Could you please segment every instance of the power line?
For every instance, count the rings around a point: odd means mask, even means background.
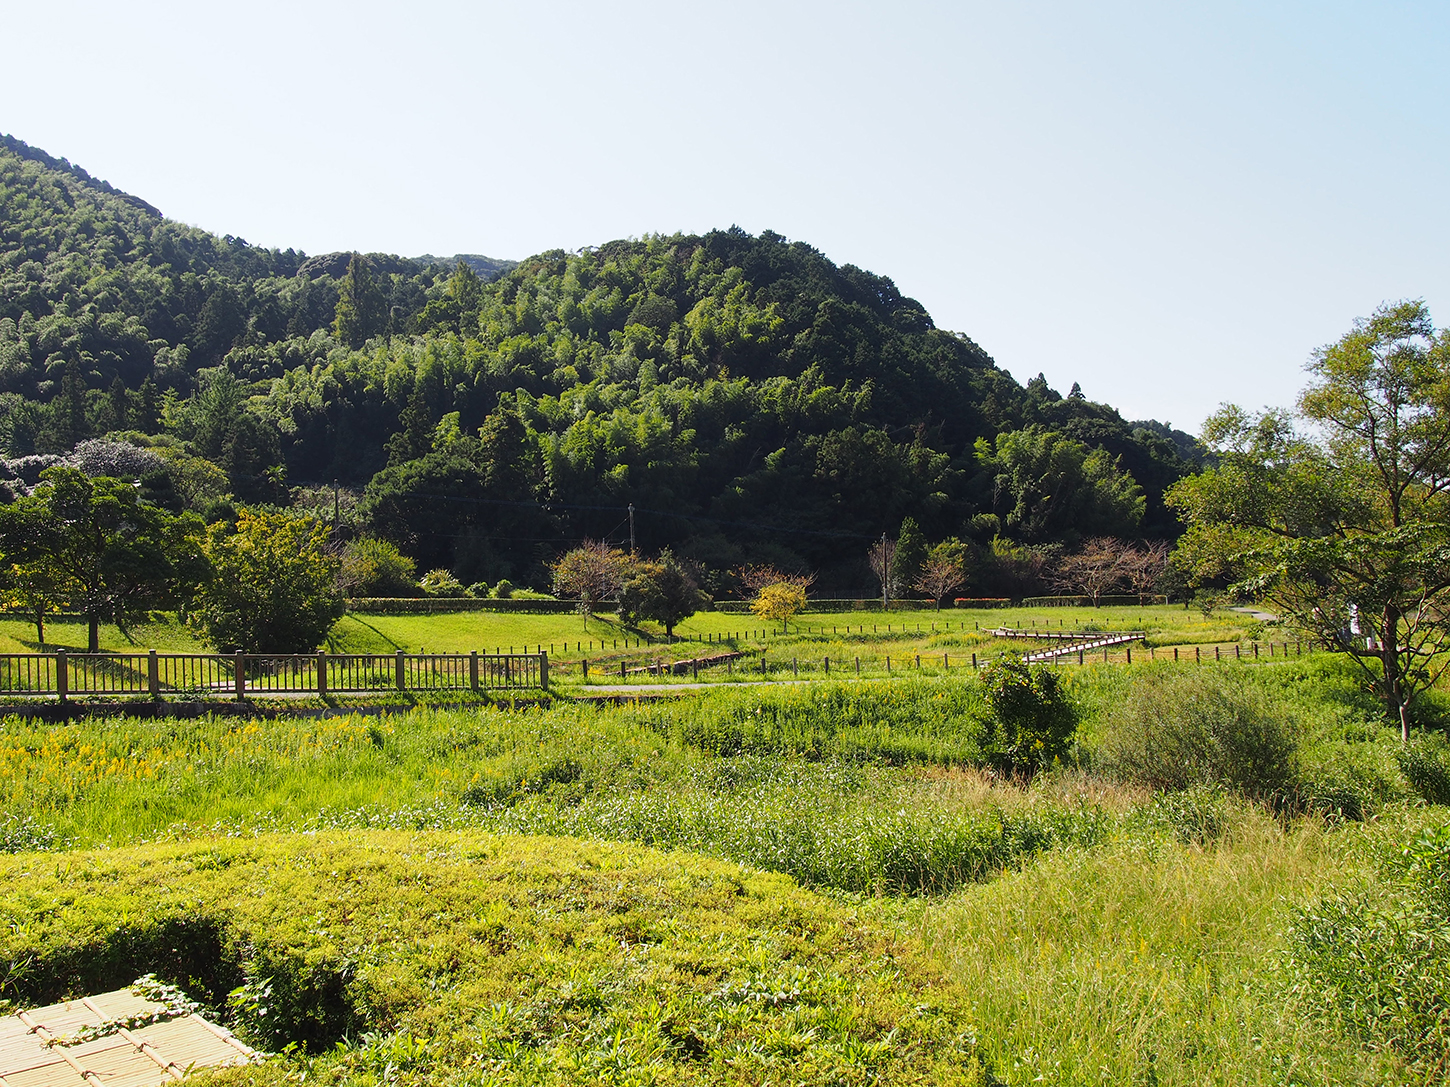
[[[711,517],[635,506],[631,503],[626,506],[493,499],[412,491],[390,492],[389,497],[415,498],[470,505],[502,506],[529,509],[549,514],[557,511],[574,510],[628,513],[644,513],[659,517],[739,527],[767,533],[784,533],[832,538],[874,540],[875,535],[839,530],[818,530]]]

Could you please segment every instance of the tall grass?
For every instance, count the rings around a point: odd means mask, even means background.
[[[937,892],[986,875],[1061,841],[1091,842],[1105,834],[1113,819],[1094,804],[956,807],[938,804],[933,789],[896,764],[946,763],[975,756],[978,704],[970,689],[863,685],[826,690],[822,699],[784,691],[754,703],[732,692],[682,705],[614,708],[560,707],[544,711],[420,711],[389,718],[280,719],[275,721],[102,719],[49,728],[11,717],[0,726],[0,802],[29,828],[15,839],[84,845],[224,832],[335,827],[474,827],[625,840],[694,850],[788,873],[810,884],[863,893]]]
[[[1016,872],[913,907],[909,915],[949,973],[969,989],[987,1066],[1003,1084],[1334,1084],[1403,1082],[1404,1068],[1396,1054],[1363,1049],[1341,1027],[1303,1015],[1274,967],[1287,951],[1288,904],[1355,868],[1350,830],[1327,835],[1313,822],[1300,822],[1288,831],[1251,806],[1236,811],[1233,831],[1205,847],[1121,836],[1092,850],[1064,849],[1042,854]]]

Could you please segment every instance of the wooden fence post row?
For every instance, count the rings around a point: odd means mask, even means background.
[[[80,695],[145,695],[157,700],[169,694],[221,697],[245,702],[249,694],[319,694],[373,691],[387,689],[483,690],[505,688],[550,689],[548,653],[486,655],[476,651],[466,654],[330,654],[323,650],[313,654],[272,655],[237,652],[218,654],[144,652],[87,654],[59,649],[52,652],[0,655],[0,695],[56,697],[63,704]],[[410,684],[409,667],[418,668]]]

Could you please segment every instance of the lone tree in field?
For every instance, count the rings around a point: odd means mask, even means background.
[[[328,549],[328,528],[313,519],[285,513],[242,509],[235,524],[223,521],[210,526],[205,545],[213,573],[189,619],[219,651],[287,654],[309,652],[321,644],[335,621],[343,614],[344,600],[337,584],[339,561]]]
[[[664,625],[668,639],[672,638],[674,625],[695,613],[707,600],[692,572],[680,563],[670,550],[666,548],[657,560],[635,563],[632,575],[619,590],[619,606],[621,617],[628,621],[643,619],[656,621]]]
[[[99,652],[99,623],[104,619],[114,620],[123,631],[151,611],[183,604],[206,574],[199,541],[203,525],[195,515],[174,516],[140,498],[131,482],[109,477],[87,478],[74,467],[56,466],[45,470],[34,493],[0,509],[0,544],[11,563],[18,566],[22,585],[29,586],[32,606],[39,598],[36,593],[69,603],[88,619],[88,652]]]
[[[1441,675],[1450,659],[1450,475],[1450,333],[1435,330],[1423,301],[1384,305],[1335,343],[1316,351],[1307,367],[1313,381],[1300,396],[1297,416],[1310,424],[1309,434],[1296,430],[1294,416],[1278,410],[1255,416],[1228,405],[1206,423],[1202,439],[1218,455],[1218,465],[1174,485],[1166,499],[1188,526],[1174,559],[1200,583],[1227,577],[1238,596],[1265,600],[1324,647],[1348,655],[1408,739],[1412,701]]]
[[[1171,547],[1166,541],[1152,541],[1134,551],[1127,564],[1125,579],[1129,588],[1141,598],[1150,594],[1157,588],[1164,573],[1168,569]]]
[[[917,590],[926,593],[933,598],[939,611],[943,598],[949,595],[965,581],[967,546],[960,540],[953,538],[937,544],[929,550],[919,572],[911,585]]]
[[[750,608],[755,615],[767,621],[781,621],[783,631],[787,630],[789,620],[806,608],[808,602],[807,591],[816,578],[811,574],[787,574],[770,565],[744,567],[738,572],[738,576],[751,598]]]
[[[1109,537],[1094,537],[1084,542],[1079,551],[1059,559],[1050,580],[1054,587],[1088,598],[1094,607],[1099,607],[1102,596],[1128,584],[1139,558],[1138,552],[1124,541]]]
[[[586,540],[581,546],[565,553],[552,565],[555,594],[565,598],[577,598],[586,625],[604,601],[616,596],[631,571],[631,560],[623,551],[609,547],[604,541]]]

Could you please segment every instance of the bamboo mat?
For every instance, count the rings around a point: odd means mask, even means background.
[[[180,1080],[190,1070],[248,1062],[258,1055],[223,1029],[192,1013],[127,1028],[126,1024],[167,1015],[167,1006],[124,989],[0,1017],[0,1087],[157,1087]]]

